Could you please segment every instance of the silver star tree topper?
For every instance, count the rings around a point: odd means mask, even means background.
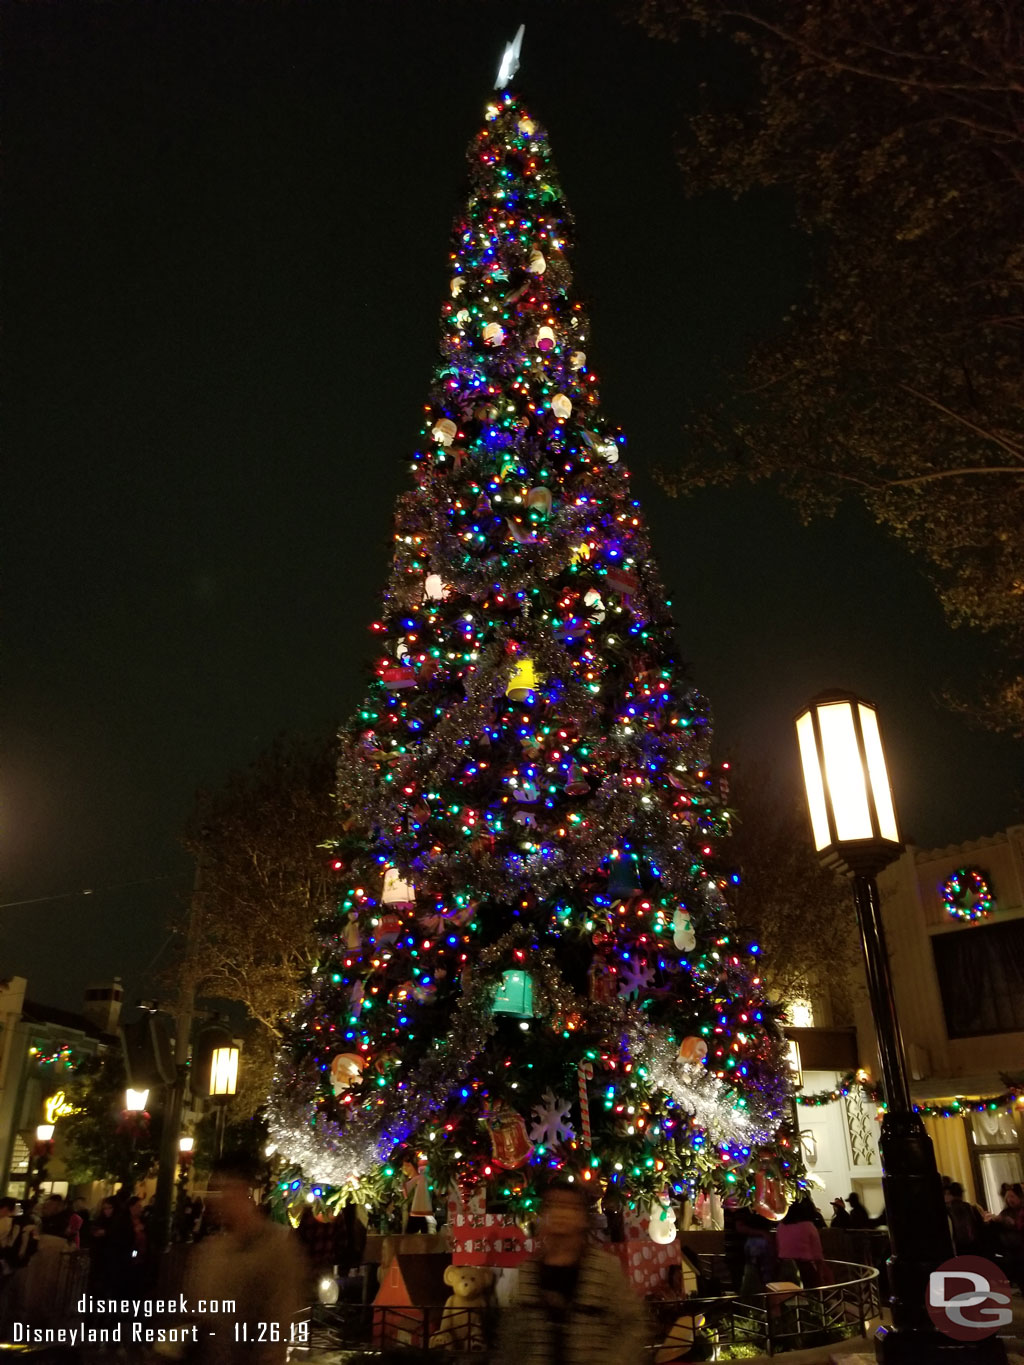
[[[512,42],[505,47],[495,84],[495,89],[505,89],[519,68],[520,63],[519,58],[525,29],[525,25],[521,24]]]

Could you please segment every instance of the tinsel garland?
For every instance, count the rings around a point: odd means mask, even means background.
[[[644,1070],[653,1086],[663,1091],[704,1130],[709,1141],[716,1145],[756,1146],[769,1142],[778,1128],[785,1095],[784,1083],[757,1093],[757,1099],[744,1105],[733,1088],[703,1065],[688,1065],[678,1059],[679,1042],[663,1029],[654,1028],[641,1016],[631,1022],[626,1034],[631,1053]]]
[[[435,1039],[415,1073],[387,1094],[375,1095],[343,1123],[325,1118],[315,1104],[291,1093],[295,1089],[279,1072],[268,1109],[268,1135],[304,1172],[308,1180],[337,1187],[352,1185],[376,1163],[384,1162],[426,1119],[444,1109],[496,1027],[492,998],[503,967],[518,952],[534,983],[534,1007],[539,1015],[568,1015],[586,1009],[592,1029],[608,1038],[625,1038],[631,1055],[651,1085],[665,1093],[704,1130],[710,1143],[723,1147],[751,1147],[771,1140],[781,1115],[781,1095],[766,1087],[752,1103],[743,1104],[732,1087],[706,1068],[685,1065],[678,1059],[678,1043],[663,1029],[653,1028],[638,1008],[622,1001],[595,1006],[567,987],[555,965],[551,948],[533,948],[531,932],[524,926],[516,926],[480,953],[470,984],[453,1011],[452,1031],[444,1038]]]

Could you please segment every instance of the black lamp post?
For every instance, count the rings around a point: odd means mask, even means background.
[[[55,1128],[54,1122],[48,1121],[37,1125],[35,1133],[35,1142],[33,1152],[35,1167],[27,1183],[28,1196],[40,1197],[42,1185],[47,1175],[49,1158],[53,1153]]]
[[[888,1265],[892,1330],[880,1330],[875,1349],[879,1362],[930,1365],[944,1362],[997,1364],[1006,1360],[1005,1348],[996,1336],[976,1343],[957,1342],[936,1330],[926,1310],[928,1275],[953,1255],[952,1239],[931,1140],[911,1103],[905,1056],[890,973],[876,875],[903,851],[875,707],[847,692],[829,692],[814,699],[795,722],[814,842],[821,862],[851,877],[887,1107],[880,1134],[883,1191],[891,1249]]]

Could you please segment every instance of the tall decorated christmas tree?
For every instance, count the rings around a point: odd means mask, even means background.
[[[411,467],[413,488],[397,500],[392,571],[374,633],[377,663],[364,705],[343,737],[338,797],[350,820],[337,845],[338,909],[323,923],[318,966],[293,1018],[270,1105],[272,1138],[295,1172],[294,1188],[386,1197],[402,1148],[424,1156],[433,1188],[486,1189],[488,1199],[521,1216],[554,1172],[635,1204],[654,1204],[714,1187],[749,1199],[757,1178],[786,1156],[773,1142],[786,1102],[782,1036],[757,976],[757,949],[730,927],[728,881],[715,853],[727,825],[721,779],[710,767],[708,711],[675,656],[672,619],[623,459],[623,439],[601,412],[586,315],[571,291],[572,226],[544,132],[513,94],[502,90],[469,148],[469,195],[455,225],[437,365]]]

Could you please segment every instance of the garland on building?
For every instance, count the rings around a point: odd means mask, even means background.
[[[991,1112],[1024,1104],[1024,1086],[1014,1085],[999,1094],[976,1098],[955,1098],[946,1103],[936,1105],[924,1103],[913,1104],[914,1111],[925,1117],[955,1117],[970,1113]],[[847,1097],[858,1089],[864,1097],[878,1106],[880,1113],[886,1112],[887,1107],[881,1085],[872,1082],[863,1072],[851,1072],[843,1075],[832,1090],[795,1094],[796,1103],[803,1107],[820,1107]],[[1001,1079],[1009,1085],[1008,1078],[1002,1074]]]

